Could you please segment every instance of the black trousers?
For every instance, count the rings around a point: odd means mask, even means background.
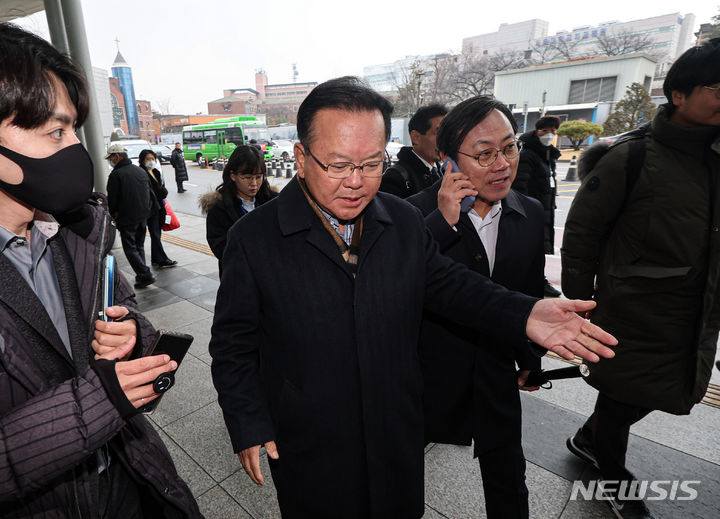
[[[487,516],[488,519],[529,519],[528,491],[525,481],[526,463],[521,445],[517,443],[497,448],[481,454],[478,458],[481,469]]]
[[[151,243],[151,262],[161,264],[166,263],[171,260],[166,254],[162,245],[161,234],[161,224],[159,215],[157,213],[150,216],[147,221],[147,227],[150,235]]]
[[[180,180],[176,180],[177,187],[177,191],[180,192],[184,191],[183,182],[185,181]]]
[[[622,481],[629,481],[633,479],[633,475],[625,466],[626,455],[630,426],[650,413],[652,409],[637,407],[614,400],[599,392],[594,411],[580,430],[578,441],[582,444],[589,446],[594,453],[598,463],[603,480]]]
[[[149,268],[146,264],[145,259],[144,243],[146,231],[146,225],[144,221],[140,223],[119,227],[120,236],[124,253],[134,271],[138,277],[150,277],[151,273]]]

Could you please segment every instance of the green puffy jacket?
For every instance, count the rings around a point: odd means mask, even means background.
[[[662,106],[645,138],[646,155],[644,165],[631,192],[626,194],[627,142],[611,148],[584,179],[576,195],[567,218],[562,248],[562,291],[570,298],[594,298],[598,303],[591,320],[619,338],[615,357],[590,366],[589,384],[619,402],[685,415],[704,396],[711,374],[720,324],[720,302],[717,297],[720,285],[720,127],[685,128],[669,121],[667,107]]]

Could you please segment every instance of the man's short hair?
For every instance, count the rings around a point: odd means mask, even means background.
[[[535,130],[540,130],[550,128],[558,129],[561,123],[560,118],[552,115],[548,115],[542,117],[536,121],[535,126]]]
[[[663,91],[668,101],[672,106],[672,92],[677,91],[689,96],[696,86],[709,86],[720,82],[720,38],[714,38],[700,46],[690,48],[675,61],[668,72],[663,85]]]
[[[385,141],[389,141],[391,126],[390,117],[393,110],[392,103],[371,88],[356,76],[346,76],[326,81],[315,87],[308,95],[302,103],[298,111],[296,127],[299,140],[305,146],[309,145],[312,138],[312,124],[315,116],[319,110],[330,108],[355,112],[380,110],[385,126]]]
[[[37,128],[51,118],[56,105],[57,92],[53,80],[53,74],[66,87],[69,97],[77,111],[76,127],[80,127],[86,118],[89,110],[89,94],[85,76],[79,67],[68,57],[62,54],[45,40],[10,23],[0,23],[0,122],[12,117],[12,124],[23,129]]]
[[[411,118],[408,124],[408,131],[417,131],[421,134],[425,135],[431,126],[431,119],[441,116],[445,116],[448,112],[447,108],[440,104],[432,104],[426,106],[420,107]]]
[[[437,138],[437,146],[440,151],[453,159],[457,161],[458,151],[460,146],[469,132],[482,121],[494,110],[498,110],[506,116],[512,127],[513,133],[517,133],[517,124],[511,112],[506,105],[491,96],[481,95],[463,101],[450,110],[439,126]]]

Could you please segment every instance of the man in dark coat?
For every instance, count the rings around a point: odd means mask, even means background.
[[[515,139],[516,124],[510,109],[490,96],[477,96],[459,104],[443,119],[438,134],[438,147],[441,154],[455,160],[462,172],[447,173],[442,180],[406,200],[422,210],[426,223],[443,254],[506,287],[536,297],[543,297],[544,258],[542,229],[542,208],[537,201],[510,189],[518,162],[518,151]],[[524,343],[513,349],[494,344],[488,337],[476,333],[472,328],[456,324],[437,313],[428,310],[424,312],[419,345],[424,385],[425,441],[465,445],[474,444],[474,454],[480,461],[487,518],[528,518],[528,491],[525,481],[525,460],[521,443],[521,409],[518,389],[533,390],[524,386],[530,371],[540,369],[540,357]],[[478,194],[469,212],[462,212],[455,192],[462,189],[458,180],[470,180]],[[504,151],[480,165],[475,158],[493,147]],[[450,137],[464,131],[468,134],[460,144]],[[516,373],[515,362],[522,371]]]
[[[566,445],[575,454],[598,467],[603,480],[630,482],[634,477],[624,465],[630,426],[654,410],[686,415],[703,397],[708,385],[716,349],[720,319],[720,266],[720,93],[720,38],[699,47],[690,49],[677,59],[666,76],[664,90],[668,103],[661,106],[643,139],[644,161],[633,182],[627,183],[628,154],[635,149],[629,141],[610,148],[589,172],[581,171],[583,182],[568,213],[562,249],[562,288],[569,297],[594,297],[598,304],[591,316],[592,321],[612,331],[620,340],[615,360],[591,366],[587,381],[599,391],[594,413]],[[652,517],[643,501],[624,500],[622,490],[617,500],[610,501],[619,517]]]
[[[447,111],[443,105],[433,104],[418,109],[408,123],[408,129],[413,146],[403,146],[397,154],[398,162],[389,168],[383,176],[380,187],[380,191],[396,195],[401,198],[406,198],[432,185],[441,176],[437,164],[439,157],[436,142],[438,128]]]
[[[155,398],[152,381],[161,374],[177,367],[164,355],[141,357],[149,345],[154,329],[138,311],[131,287],[117,268],[114,280],[115,306],[102,309],[102,259],[111,249],[115,234],[101,194],[91,195],[93,174],[91,159],[73,132],[86,118],[90,98],[82,71],[42,39],[10,24],[0,25],[0,89],[6,94],[0,97],[0,331],[0,516],[9,519],[48,517],[126,517],[201,518],[191,492],[177,474],[169,454],[153,427],[136,409]],[[97,321],[103,309],[115,322]]]
[[[175,176],[177,187],[177,193],[183,193],[186,191],[183,186],[183,182],[188,180],[188,174],[181,143],[180,142],[176,142],[170,158],[170,162],[175,171]]]
[[[135,288],[143,288],[155,282],[155,278],[146,263],[144,245],[147,227],[147,221],[151,214],[156,214],[159,210],[159,205],[157,199],[152,192],[151,180],[146,172],[131,162],[127,155],[127,151],[122,144],[116,143],[109,146],[106,159],[114,167],[108,178],[107,187],[109,211],[120,233],[123,250],[136,275],[135,280]]]
[[[609,357],[613,352],[592,338],[614,343],[614,339],[573,313],[593,302],[540,300],[508,291],[440,254],[418,210],[395,197],[377,192],[384,167],[385,146],[390,134],[391,103],[356,78],[345,77],[319,84],[304,100],[298,113],[297,175],[275,198],[242,218],[229,230],[210,343],[213,379],[234,449],[254,483],[264,483],[259,460],[261,444],[267,451],[281,510],[285,517],[416,518],[423,514],[423,443],[422,383],[417,344],[423,306],[487,335],[501,337],[507,345],[524,344],[527,337],[568,357],[570,351],[598,360],[592,350]]]
[[[542,204],[544,211],[544,242],[545,254],[554,254],[554,213],[556,206],[557,185],[556,180],[556,161],[560,156],[560,151],[552,144],[556,136],[561,120],[555,116],[543,116],[535,124],[535,130],[522,134],[520,139],[522,147],[518,169],[512,188],[521,193],[536,199]],[[558,297],[562,294],[545,278],[544,283],[544,295],[551,297]]]

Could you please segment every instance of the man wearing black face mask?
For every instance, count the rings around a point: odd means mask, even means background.
[[[135,288],[142,288],[154,283],[155,279],[146,263],[144,245],[147,226],[146,222],[150,215],[158,212],[159,208],[156,198],[152,196],[149,176],[140,168],[132,163],[127,155],[127,150],[119,142],[109,146],[106,159],[114,167],[108,179],[107,187],[109,211],[120,233],[123,250],[136,275]]]
[[[136,409],[156,398],[152,383],[157,376],[178,366],[165,355],[142,357],[154,332],[151,324],[138,312],[131,287],[118,270],[114,282],[115,306],[102,309],[101,285],[102,258],[110,252],[114,236],[102,194],[92,195],[92,162],[73,132],[87,116],[89,99],[85,77],[74,64],[45,41],[11,24],[0,23],[0,254],[0,492],[0,515],[5,518],[48,517],[201,517],[190,491],[178,476],[169,455],[157,433]],[[115,322],[95,321],[101,309]]]

